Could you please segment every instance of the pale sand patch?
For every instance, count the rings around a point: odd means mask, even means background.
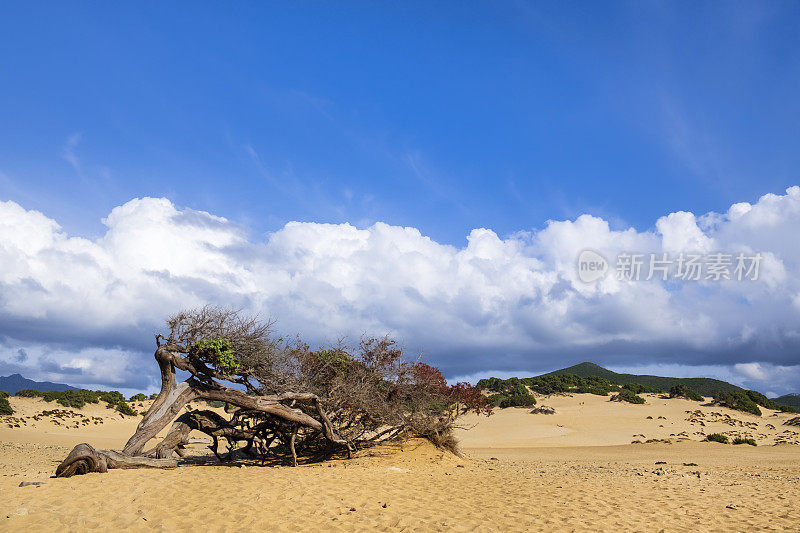
[[[295,467],[188,466],[168,471],[114,471],[65,479],[48,479],[73,444],[96,437],[94,428],[73,430],[71,443],[58,445],[64,435],[33,430],[0,429],[0,529],[9,531],[102,530],[233,531],[256,529],[272,531],[340,530],[347,531],[399,530],[410,531],[571,531],[693,531],[796,530],[800,519],[800,447],[790,445],[749,447],[690,441],[673,444],[599,445],[631,439],[632,432],[654,437],[685,427],[700,427],[686,420],[685,410],[696,410],[698,403],[674,400],[653,401],[645,406],[622,405],[587,394],[539,401],[557,408],[557,415],[530,415],[527,410],[509,409],[483,420],[463,437],[465,460],[442,452],[423,441],[370,451],[353,460]],[[106,423],[108,442],[124,442],[137,422],[132,419]],[[758,432],[765,423],[789,417],[769,415],[759,422]],[[709,407],[746,421],[751,418],[729,410]],[[45,481],[41,486],[17,487],[23,481]],[[733,432],[743,428],[719,424]]]
[[[764,413],[760,416],[683,399],[664,399],[658,394],[642,394],[648,403],[641,405],[609,401],[610,397],[587,394],[539,397],[537,405],[549,405],[557,410],[554,415],[529,414],[530,408],[511,408],[497,411],[489,418],[469,415],[462,422],[470,430],[456,432],[465,447],[502,447],[603,446],[629,444],[634,440],[667,439],[675,441],[683,439],[701,441],[710,433],[723,433],[731,437],[738,436],[755,438],[761,445],[771,445],[784,438],[792,442],[800,442],[800,429],[783,425],[786,421],[798,415],[762,409]]]

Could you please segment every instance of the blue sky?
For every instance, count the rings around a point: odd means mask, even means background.
[[[719,377],[774,393],[800,390],[800,253],[793,242],[800,219],[800,102],[800,5],[796,2],[158,2],[4,3],[0,11],[0,374],[18,371],[30,377],[131,389],[150,387],[151,334],[176,307],[210,302],[243,307],[277,317],[283,333],[299,333],[320,344],[344,335],[391,333],[444,369],[448,378],[527,374],[588,360],[624,369]],[[765,280],[749,286],[599,285],[591,290],[575,281],[574,259],[580,249],[631,250],[759,251],[765,254]]]
[[[591,211],[621,226],[650,227],[660,215],[682,209],[702,214],[793,185],[800,156],[800,110],[796,96],[800,79],[799,5],[795,3],[594,2],[246,3],[44,3],[5,4],[0,19],[0,117],[0,195],[52,215],[68,230],[99,233],[99,221],[111,208],[137,196],[167,196],[179,204],[225,216],[260,232],[273,230],[292,220],[369,224],[377,220],[415,227],[441,242],[462,245],[470,228],[488,226],[502,235]]]

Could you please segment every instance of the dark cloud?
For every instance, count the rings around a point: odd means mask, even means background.
[[[121,324],[99,325],[91,321],[81,321],[79,317],[65,317],[49,313],[44,318],[22,317],[0,312],[0,339],[5,345],[15,341],[48,344],[54,348],[66,350],[77,350],[87,347],[120,348],[138,351],[142,351],[154,349],[154,334],[163,330],[163,325],[168,313],[164,313],[158,322],[149,318],[138,324]],[[161,314],[156,311],[154,315]]]
[[[52,374],[62,376],[79,376],[83,374],[83,370],[81,368],[71,367],[60,364],[45,357],[40,357],[38,366],[41,371]]]
[[[20,374],[26,377],[29,376],[25,373],[31,370],[29,367],[1,360],[0,360],[0,375]]]

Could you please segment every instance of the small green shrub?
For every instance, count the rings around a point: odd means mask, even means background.
[[[535,398],[527,392],[515,394],[508,398],[503,402],[501,402],[500,407],[528,407],[532,406],[536,404]]]
[[[768,398],[760,392],[752,390],[746,390],[744,392],[750,400],[759,405],[768,409],[784,412],[797,412],[797,410],[792,407],[776,403],[774,400]]]
[[[611,392],[619,390],[619,386],[603,378],[592,376],[583,379],[583,380],[578,386],[576,392],[581,393],[586,393],[603,396],[607,396]]]
[[[480,389],[485,390],[492,392],[498,392],[501,390],[504,380],[494,377],[484,378],[478,381],[477,385]]]
[[[139,402],[144,401],[148,398],[147,397],[146,395],[142,393],[138,393],[130,398],[128,402],[133,402],[137,401]]]
[[[489,381],[490,389],[496,392],[487,398],[488,403],[501,408],[522,406],[523,407],[532,406],[536,404],[536,400],[529,392],[522,380],[518,378],[512,378],[505,380],[500,380],[496,378],[490,378],[487,380],[480,380],[485,382]]]
[[[768,398],[760,392],[752,390],[743,391],[747,397],[754,403],[765,408],[773,410],[780,410],[781,406],[774,401]]]
[[[116,405],[116,410],[124,415],[131,416],[135,416],[139,414],[133,409],[124,401]]]
[[[10,396],[10,395],[8,392],[0,390],[0,398],[6,398]]]
[[[7,396],[2,396],[0,399],[0,415],[11,415],[15,413],[9,402]]]
[[[769,409],[787,412],[793,412],[791,407],[784,406],[775,402],[759,392],[752,390],[735,390],[731,391],[722,391],[715,394],[714,399],[716,403],[729,408],[751,413],[760,416],[762,413],[759,406]]]
[[[39,397],[48,402],[54,401],[63,406],[79,409],[83,407],[88,403],[96,404],[103,400],[112,408],[122,403],[125,403],[124,397],[119,391],[93,391],[85,389],[61,391],[39,391],[31,389],[24,389],[17,392],[16,396],[33,398]]]
[[[691,388],[684,384],[679,384],[670,388],[669,394],[670,398],[685,398],[694,401],[704,401],[704,397]]]
[[[611,401],[615,401],[626,402],[634,404],[644,404],[645,400],[628,389],[623,388],[615,395],[611,399]]]
[[[758,405],[753,399],[758,397],[761,394],[754,391],[742,391],[734,390],[732,391],[719,391],[714,396],[714,401],[719,405],[733,409],[751,413],[761,417],[762,413]],[[756,393],[752,395],[749,393]]]
[[[561,375],[550,375],[527,378],[511,378],[504,380],[494,377],[482,379],[476,385],[481,389],[506,396],[513,396],[511,391],[521,385],[536,393],[545,395],[561,393],[587,393],[606,396],[611,392],[619,391],[619,386],[603,378],[592,376],[584,378],[573,374],[565,374]],[[648,390],[656,390],[644,387],[640,392],[648,392]]]
[[[562,375],[542,376],[524,379],[523,382],[535,392],[546,395],[550,394],[563,393],[570,391],[577,387],[579,384],[583,382],[583,378],[571,374],[569,375]]]
[[[96,392],[84,389],[73,391],[75,390],[62,391],[47,391],[42,394],[43,399],[48,402],[55,401],[61,405],[80,409],[87,403],[98,403],[98,395]]]
[[[504,401],[509,398],[504,394],[499,393],[495,393],[491,394],[487,397],[487,403],[495,407],[499,407]]]
[[[123,395],[118,391],[97,391],[99,394],[98,401],[104,401],[114,406],[125,403],[125,399]]]
[[[757,446],[757,444],[755,440],[751,438],[736,437],[733,441],[733,444],[736,445],[743,444],[747,444],[753,446]]]
[[[622,386],[622,388],[631,392],[636,395],[641,394],[651,394],[663,392],[659,389],[636,383],[627,383]]]
[[[725,444],[727,444],[729,441],[728,437],[722,434],[716,433],[711,434],[707,435],[706,440],[712,442],[717,442]]]
[[[154,393],[149,396],[150,401],[151,400],[152,400],[156,399],[158,395],[157,393]]]

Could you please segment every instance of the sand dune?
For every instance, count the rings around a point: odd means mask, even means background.
[[[530,409],[512,408],[496,411],[490,418],[469,416],[464,419],[464,425],[470,427],[469,431],[459,431],[458,436],[465,447],[501,447],[602,446],[629,444],[635,441],[664,440],[675,442],[683,440],[704,440],[707,434],[722,433],[732,438],[737,436],[753,438],[761,445],[771,445],[782,442],[800,444],[800,427],[785,426],[785,422],[798,415],[764,409],[760,416],[683,399],[665,399],[656,394],[642,394],[648,403],[641,405],[609,401],[608,397],[586,394],[579,395],[539,397],[538,406],[547,405],[556,409],[553,415],[530,415]]]
[[[48,478],[75,442],[87,441],[103,446],[121,446],[138,423],[97,406],[85,409],[83,415],[106,416],[104,423],[65,428],[42,419],[26,427],[0,429],[0,529],[12,531],[111,529],[186,531],[200,529],[219,531],[262,529],[273,531],[335,530],[352,531],[492,531],[496,530],[593,531],[679,531],[796,530],[800,519],[800,446],[771,444],[782,431],[800,429],[782,425],[787,415],[757,417],[688,401],[651,398],[642,406],[613,403],[602,397],[580,395],[539,400],[556,408],[556,415],[533,415],[522,409],[505,409],[488,418],[466,420],[475,427],[460,434],[466,457],[460,459],[421,440],[362,452],[354,460],[293,467],[260,467],[254,464],[185,466],[171,471],[114,471],[65,479]],[[758,447],[725,445],[671,436],[696,431],[746,431],[763,436]],[[672,443],[629,444],[640,433],[647,439],[670,438]],[[201,458],[207,450],[196,445],[192,453]],[[19,487],[22,481],[44,483]]]

